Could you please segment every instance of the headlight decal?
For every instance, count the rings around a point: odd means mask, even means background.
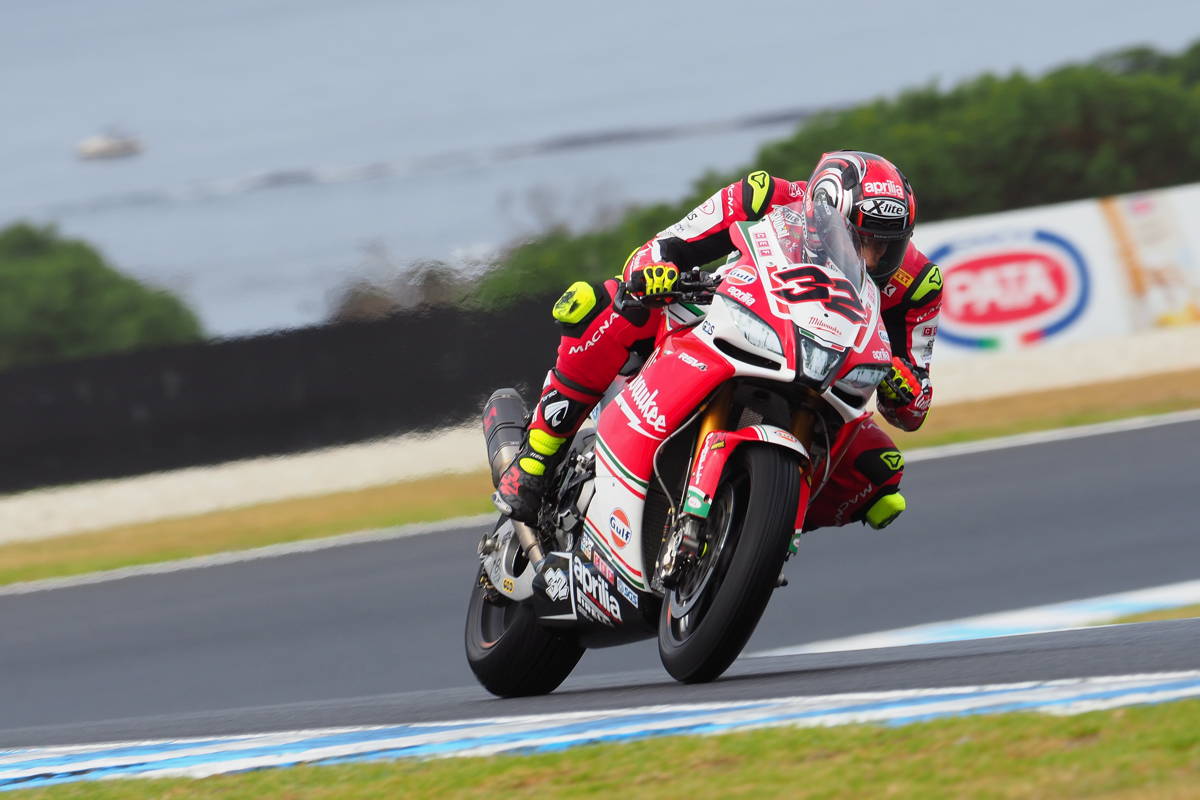
[[[731,301],[726,304],[736,325],[743,336],[750,344],[777,354],[783,356],[783,348],[778,335],[771,326],[755,314],[739,304]]]

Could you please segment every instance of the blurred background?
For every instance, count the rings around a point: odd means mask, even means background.
[[[572,280],[610,275],[631,250],[720,186],[759,166],[790,179],[803,179],[822,150],[851,147],[885,153],[904,169],[917,189],[925,223],[1200,181],[1199,12],[1189,0],[1151,0],[1103,7],[1081,0],[976,5],[928,0],[905,3],[732,5],[710,1],[582,5],[533,0],[516,6],[433,0],[212,0],[202,5],[131,0],[14,0],[0,8],[0,71],[7,91],[0,159],[0,387],[0,491],[354,441],[466,419],[493,385],[537,381],[552,357],[555,333],[544,304]],[[1185,277],[1173,321],[1195,319],[1194,277]]]

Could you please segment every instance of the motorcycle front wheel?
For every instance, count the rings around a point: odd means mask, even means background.
[[[765,610],[786,557],[799,496],[800,473],[796,460],[787,452],[775,447],[747,446],[737,452],[718,487],[709,516],[704,521],[702,555],[683,572],[677,585],[666,593],[660,614],[658,639],[661,662],[674,679],[688,683],[708,682],[720,676],[741,652]]]
[[[470,667],[482,686],[498,697],[515,697],[547,694],[557,688],[570,673],[583,655],[584,649],[573,641],[539,626],[531,605],[493,597],[481,580],[477,580],[470,597],[465,632],[466,653]]]

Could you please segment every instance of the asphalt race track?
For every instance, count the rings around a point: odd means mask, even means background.
[[[466,530],[23,595],[0,596],[0,747],[489,716],[646,704],[1003,682],[1200,668],[1200,624],[1191,620],[958,643],[788,657],[743,659],[718,684],[687,688],[673,683],[659,665],[654,642],[589,653],[562,689],[547,698],[495,701],[475,685],[462,653],[461,633],[478,531]],[[1199,485],[1193,453],[1200,451],[1200,423],[1191,422],[912,463],[904,479],[911,510],[885,533],[851,527],[810,534],[787,569],[791,585],[778,591],[749,647],[752,651],[1194,579],[1200,570],[1200,526],[1190,505]]]

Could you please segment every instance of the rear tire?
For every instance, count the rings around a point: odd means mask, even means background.
[[[547,694],[557,688],[573,669],[584,653],[583,647],[540,626],[529,602],[517,603],[505,600],[495,601],[489,598],[487,590],[477,581],[470,598],[465,631],[465,643],[468,662],[477,679],[491,693],[500,697],[515,697]]]
[[[695,573],[666,594],[659,620],[659,652],[663,665],[675,679],[689,684],[715,680],[732,664],[749,639],[769,601],[787,553],[799,495],[800,472],[794,457],[780,448],[749,445],[739,451],[723,476],[704,532],[714,550],[697,562]]]

